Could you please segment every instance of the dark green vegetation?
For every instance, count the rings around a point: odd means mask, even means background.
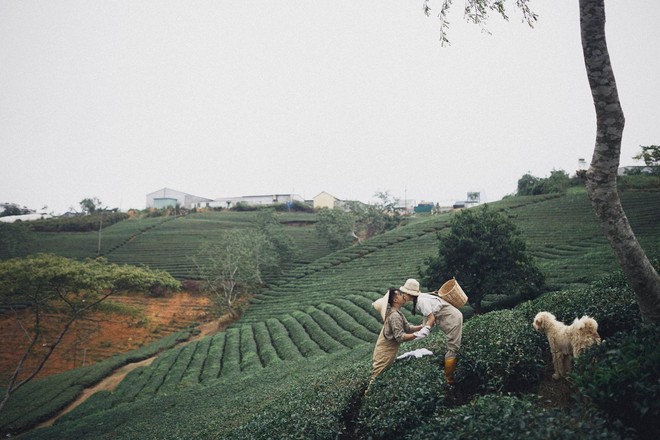
[[[383,373],[363,396],[371,368],[371,353],[382,322],[370,303],[392,285],[396,286],[417,273],[424,260],[437,252],[436,232],[446,229],[450,215],[424,217],[359,245],[322,257],[294,267],[254,298],[242,319],[223,332],[163,352],[150,366],[133,370],[113,393],[105,392],[93,396],[50,428],[31,431],[24,437],[40,439],[103,438],[201,438],[392,438],[428,436],[432,438],[511,438],[512,431],[526,438],[617,438],[616,419],[633,427],[646,413],[657,414],[658,402],[644,396],[645,382],[658,377],[658,363],[642,363],[634,369],[640,389],[633,387],[621,395],[621,387],[610,385],[604,395],[582,393],[591,405],[575,405],[559,410],[535,395],[552,371],[547,340],[532,330],[531,319],[539,310],[548,310],[565,322],[586,313],[596,318],[610,350],[634,354],[627,333],[649,331],[635,328],[639,318],[633,295],[618,278],[589,287],[589,283],[616,269],[614,258],[584,194],[511,198],[490,206],[507,212],[522,231],[551,287],[557,290],[509,310],[494,311],[465,321],[463,348],[456,373],[459,384],[454,391],[445,384],[440,363],[445,336],[435,329],[426,340],[404,345],[402,350],[426,347],[436,354],[417,360],[397,362]],[[161,221],[106,256],[110,259],[126,246],[149,243],[155,266],[163,269],[174,246],[213,238],[226,212]],[[48,396],[63,396],[49,407],[40,395],[16,396],[13,414],[24,414],[21,423],[0,413],[1,431],[13,433],[56,413],[81,390],[82,378],[97,365],[48,378]],[[649,256],[657,258],[660,242],[660,192],[632,193],[621,194],[631,222]],[[575,370],[598,371],[600,347],[585,354]],[[639,396],[644,406],[627,405],[614,414],[605,405],[615,398],[637,401]],[[249,224],[248,213],[231,213],[236,227]],[[656,337],[634,344],[641,351],[655,349]],[[485,309],[498,307],[497,296]],[[107,229],[129,228],[122,222]],[[310,243],[318,243],[310,227]],[[181,226],[196,225],[192,233]],[[420,320],[407,314],[411,323]]]
[[[527,250],[525,239],[513,221],[503,213],[490,209],[487,204],[480,207],[462,211],[452,216],[449,225],[449,231],[438,234],[439,249],[437,257],[425,260],[425,268],[420,274],[424,285],[442,286],[445,281],[454,278],[459,278],[462,288],[470,292],[468,302],[477,314],[481,313],[483,300],[488,294],[505,292],[512,298],[532,299],[542,292],[544,284],[544,276]]]
[[[195,272],[193,264],[189,257],[198,253],[203,243],[214,239],[229,229],[238,228],[253,228],[258,214],[253,212],[211,212],[190,214],[186,216],[175,216],[129,219],[103,228],[101,232],[101,254],[111,262],[148,266],[152,268],[165,270],[177,278],[182,279],[194,276]],[[99,245],[99,234],[98,230],[87,232],[65,232],[53,233],[33,231],[29,245],[29,253],[43,252],[52,253],[72,258],[96,257]],[[316,219],[316,214],[302,213],[282,213],[279,218],[285,229],[301,250],[294,264],[305,264],[329,252],[326,244],[317,237],[313,224]],[[8,257],[6,249],[0,245],[0,260]]]

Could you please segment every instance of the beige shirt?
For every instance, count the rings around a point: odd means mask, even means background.
[[[410,331],[410,325],[403,314],[399,311],[395,309],[391,309],[385,323],[383,330],[383,334],[386,339],[393,340],[393,339],[400,343],[403,341],[404,334]]]

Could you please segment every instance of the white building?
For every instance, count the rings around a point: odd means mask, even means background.
[[[212,199],[196,196],[179,191],[168,188],[164,188],[146,195],[146,207],[149,208],[159,209],[169,207],[174,207],[179,206],[187,209],[191,209],[198,204],[213,201]]]
[[[228,209],[236,207],[239,204],[244,204],[250,206],[263,206],[277,204],[286,204],[296,202],[305,203],[305,199],[296,194],[270,194],[266,195],[261,195],[245,196],[218,198],[219,199],[199,201],[199,202],[193,204],[193,207],[198,208],[219,208]]]
[[[313,208],[316,209],[327,208],[332,209],[340,206],[341,200],[330,194],[324,191],[313,198]]]

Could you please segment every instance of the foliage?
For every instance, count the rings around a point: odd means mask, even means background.
[[[10,258],[24,256],[28,254],[30,245],[34,238],[31,230],[27,223],[20,222],[8,223],[4,222],[0,222],[0,259],[5,258]]]
[[[633,157],[633,159],[638,160],[643,160],[646,166],[654,167],[655,174],[660,174],[660,146],[656,145],[644,146],[639,145],[642,151]]]
[[[88,214],[93,214],[102,207],[102,202],[96,197],[88,197],[80,201],[80,206],[83,213]]]
[[[227,231],[215,241],[205,243],[197,254],[191,257],[197,269],[198,275],[203,282],[205,290],[213,295],[220,306],[234,316],[239,314],[235,303],[237,299],[243,295],[254,291],[263,284],[262,274],[264,270],[275,265],[276,255],[273,245],[263,233],[234,229]]]
[[[401,214],[395,210],[396,203],[392,196],[387,192],[378,192],[374,195],[379,199],[379,202],[372,204],[364,204],[357,202],[347,202],[346,206],[355,217],[354,232],[357,236],[367,239],[394,229],[401,224],[402,220]]]
[[[398,360],[376,378],[374,382],[369,386],[367,393],[364,397],[357,422],[357,432],[364,438],[380,439],[399,438],[410,429],[418,425],[444,407],[444,403],[448,389],[445,383],[443,371],[440,367],[441,358],[435,355],[407,360]]]
[[[172,290],[180,288],[180,283],[165,272],[111,264],[102,259],[79,261],[48,254],[39,254],[28,257],[12,259],[0,262],[0,300],[4,306],[16,303],[29,304],[33,322],[20,324],[25,331],[27,340],[27,347],[6,387],[4,399],[0,404],[1,411],[11,395],[31,380],[39,373],[70,327],[75,321],[83,317],[111,295],[119,291],[139,290],[143,291],[158,286]],[[42,324],[42,315],[52,310],[56,306],[65,317],[61,326],[50,333]],[[29,358],[35,358],[35,367],[29,371],[25,370]],[[51,342],[40,347],[37,343],[43,339]]]
[[[3,204],[4,209],[0,212],[0,217],[19,215],[28,214],[29,210],[22,208],[18,205],[14,203],[6,203],[8,204]]]
[[[297,246],[290,235],[285,232],[284,228],[276,216],[275,211],[271,209],[262,209],[257,212],[256,219],[256,226],[258,230],[271,244],[276,256],[276,263],[273,268],[276,273],[281,273],[284,268],[287,267],[288,263],[298,258],[300,254],[299,250]]]
[[[354,430],[360,411],[359,386],[369,373],[373,343],[383,322],[371,304],[390,285],[400,285],[426,257],[436,252],[435,233],[447,227],[450,214],[415,219],[407,225],[286,272],[255,297],[239,322],[211,337],[193,341],[186,347],[177,347],[161,360],[131,372],[112,395],[112,405],[84,403],[53,427],[29,432],[30,439],[77,438],[99,438],[192,439],[229,438],[237,427],[248,424],[263,436],[269,425],[257,423],[263,410],[275,400],[283,409],[275,426],[284,426],[289,416],[297,434],[307,407],[279,399],[285,392],[290,400],[298,395],[310,397],[302,402],[336,408],[343,408],[342,420],[346,428],[338,438],[367,438]],[[480,377],[480,386],[495,388],[506,381],[521,392],[534,392],[536,387],[511,377],[523,349],[538,350],[525,361],[524,380],[549,373],[549,353],[545,337],[532,331],[531,319],[540,307],[557,308],[566,321],[595,310],[603,332],[625,330],[630,316],[639,316],[635,303],[626,291],[618,291],[627,284],[614,273],[599,283],[601,287],[585,288],[587,282],[617,266],[610,252],[601,260],[601,248],[607,248],[585,195],[515,197],[498,203],[496,207],[516,213],[515,220],[534,244],[533,252],[545,261],[544,270],[553,276],[557,286],[572,285],[566,294],[548,293],[535,300],[534,308],[521,308],[514,314],[493,313],[491,319],[473,327],[469,318],[464,329],[464,340],[456,375],[471,372],[470,362],[461,356],[495,358],[506,350],[497,347],[497,338],[507,338],[509,330],[497,330],[500,320],[521,333],[511,337],[509,365],[498,359],[489,367],[494,375],[505,374],[508,379]],[[113,228],[135,232],[137,225],[147,230],[146,237],[137,237],[132,244],[151,236],[152,247],[137,255],[134,248],[126,249],[141,259],[172,253],[198,236],[212,239],[232,228],[253,228],[255,213],[207,212],[162,223],[123,222]],[[656,193],[625,193],[621,195],[641,238],[655,244],[657,229]],[[342,373],[349,364],[357,367],[344,380],[357,384],[338,391],[338,402],[319,403],[306,393],[312,383],[321,383],[335,371]],[[424,381],[438,381],[441,416],[458,403],[445,394],[440,358],[426,360],[434,367],[420,371]],[[445,335],[434,330],[426,340],[405,345],[406,350],[424,346],[441,354]],[[406,364],[395,362],[387,376],[383,373],[376,382],[384,390],[404,379],[396,372]],[[334,415],[316,421],[317,412],[310,410],[306,425],[321,432],[337,420]],[[406,383],[405,391],[415,403],[418,394],[428,391],[415,380]],[[308,215],[294,217],[282,212],[283,221],[308,223]],[[36,414],[43,401],[35,401],[34,407],[26,403],[22,414]],[[394,421],[405,411],[393,404],[388,410]],[[482,334],[486,340],[476,352],[468,347]],[[295,226],[286,232],[306,230],[314,236],[313,228]],[[360,345],[346,334],[368,341]],[[380,399],[371,389],[366,399]],[[316,340],[334,352],[323,352]],[[274,418],[277,404],[267,411]],[[366,405],[375,413],[379,404]]]
[[[227,438],[252,440],[265,439],[333,439],[346,432],[345,422],[350,416],[350,409],[360,397],[365,383],[364,364],[355,365],[345,364],[338,368],[330,368],[307,382],[304,386],[296,386],[268,402],[260,414],[231,433]]]
[[[564,193],[571,184],[571,180],[568,174],[562,170],[552,170],[549,177],[545,178],[540,178],[533,176],[529,173],[524,175],[518,180],[517,187],[517,191],[516,195],[520,196],[559,193]]]
[[[466,0],[464,10],[464,18],[468,21],[483,26],[489,17],[490,11],[500,15],[503,19],[508,20],[508,16],[506,12],[503,0]],[[448,12],[452,3],[450,0],[443,0],[439,11],[436,15],[440,21],[440,41],[442,45],[450,43],[447,37],[449,25],[447,17]],[[516,0],[515,4],[522,14],[522,21],[532,27],[537,20],[537,15],[529,7],[528,0]],[[423,10],[427,17],[431,15],[431,8],[430,4],[431,0],[423,0]]]
[[[629,174],[617,177],[617,188],[622,191],[631,190],[657,190],[660,186],[660,175],[646,175],[639,173],[641,174]]]
[[[647,325],[638,327],[629,332],[616,334],[604,340],[599,346],[593,347],[578,358],[571,376],[580,395],[586,397],[614,423],[622,424],[626,428],[634,430],[639,438],[648,440],[660,438],[660,402],[657,398],[660,394],[660,351],[657,346],[660,335],[660,325]]]
[[[535,315],[541,311],[548,311],[555,315],[557,319],[568,324],[584,315],[590,316],[597,320],[599,327],[599,334],[604,338],[622,331],[630,331],[641,319],[638,306],[634,294],[627,284],[624,276],[620,270],[594,281],[588,288],[572,289],[547,293],[538,298],[520,305],[516,309],[524,315],[526,321],[531,323]]]
[[[510,421],[519,419],[521,433],[538,428],[540,436],[549,434],[559,438],[587,438],[585,433],[591,432],[594,438],[617,438],[607,431],[599,415],[585,412],[582,404],[574,405],[577,410],[545,410],[542,403],[526,397],[494,396],[463,403],[477,394],[499,394],[501,390],[525,394],[535,391],[540,375],[547,371],[545,338],[532,330],[531,321],[522,310],[491,312],[466,321],[457,373],[459,402],[444,382],[440,355],[396,362],[376,379],[365,396],[363,392],[370,369],[372,344],[362,344],[326,355],[318,349],[303,360],[295,345],[295,352],[285,356],[282,343],[295,335],[302,338],[307,330],[296,318],[286,315],[300,326],[296,329],[277,327],[278,319],[270,318],[265,327],[238,323],[224,332],[166,352],[149,366],[131,372],[113,394],[84,403],[54,427],[31,433],[31,438],[72,438],[113,436],[132,439],[139,433],[141,438],[252,438],[402,438],[420,431],[435,439],[450,432],[453,438],[469,438],[489,431],[507,433],[514,429]],[[444,334],[435,331],[425,340],[405,344],[406,351],[424,346],[437,353],[445,346]],[[572,314],[581,314],[580,303],[592,301],[588,289],[573,291]],[[327,335],[335,335],[317,314],[319,309],[331,311],[327,306],[308,311],[319,326],[308,330],[318,332],[322,325]],[[280,359],[265,363],[269,340],[273,342]],[[362,301],[350,301],[363,306],[365,315],[372,302],[364,296]],[[611,288],[621,281],[604,279],[605,288]],[[256,351],[265,368],[259,368],[256,353],[246,353],[245,349]],[[371,319],[363,315],[359,322]],[[271,336],[260,335],[266,329]]]
[[[541,339],[521,312],[507,310],[501,310],[474,317],[465,323],[456,379],[461,381],[461,388],[466,394],[512,392],[529,392],[539,383],[543,369],[543,359],[541,355]]]
[[[314,208],[308,204],[297,200],[290,203],[276,203],[266,208],[269,209],[273,209],[278,212],[285,212],[283,211],[292,212],[301,212],[312,213],[314,212]]]
[[[336,250],[342,249],[351,245],[355,238],[355,214],[336,208],[331,209],[325,208],[319,211],[316,227],[317,235],[327,241],[331,249]]]
[[[118,212],[103,212],[97,211],[93,214],[84,216],[62,217],[44,219],[36,220],[30,223],[30,227],[33,231],[44,232],[79,232],[98,231],[101,224],[106,228],[111,225],[127,219],[129,214]]]
[[[447,280],[455,277],[466,292],[469,304],[474,308],[476,313],[481,313],[483,300],[486,295],[496,293],[529,298],[539,293],[544,283],[544,277],[534,261],[527,253],[527,246],[520,231],[512,221],[504,215],[484,205],[482,207],[464,210],[452,217],[450,224],[451,228],[448,234],[438,233],[439,250],[437,258],[428,258],[425,262],[427,266],[425,270],[420,272],[422,284],[438,288]]]
[[[544,408],[539,400],[532,396],[519,396],[493,394],[477,397],[468,404],[442,412],[407,434],[406,439],[455,440],[483,438],[484,439],[503,439],[522,438],[532,440],[561,439],[567,440],[618,439],[618,435],[608,429],[604,420],[596,414],[573,414],[560,411],[562,410]]]

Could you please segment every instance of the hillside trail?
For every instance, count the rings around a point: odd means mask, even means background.
[[[84,402],[91,396],[97,392],[102,391],[114,391],[124,378],[132,371],[138,368],[150,365],[156,358],[158,354],[150,358],[137,362],[128,364],[116,370],[94,386],[84,389],[78,398],[61,411],[61,412],[50,419],[35,426],[35,429],[51,426],[61,417],[74,409]],[[216,320],[201,324],[196,327],[200,332],[193,337],[171,348],[181,347],[204,337],[211,336],[225,329],[234,320],[228,315],[224,315]]]

